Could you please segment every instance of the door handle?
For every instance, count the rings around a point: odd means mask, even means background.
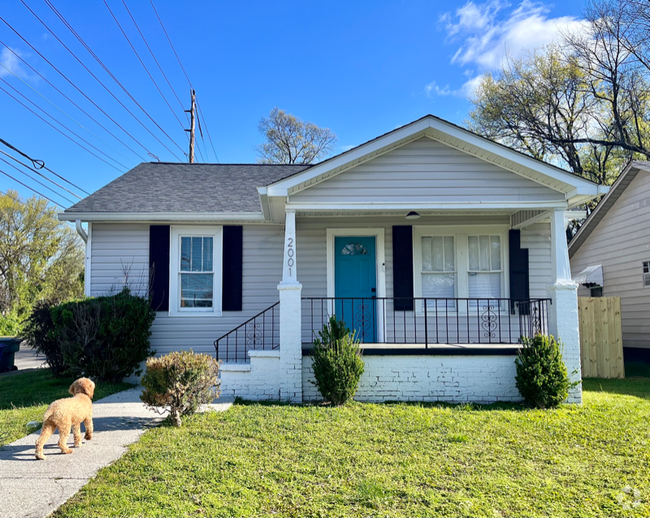
[[[371,291],[372,293],[376,293],[376,288],[372,288]]]

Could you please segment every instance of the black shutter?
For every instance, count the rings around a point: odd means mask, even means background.
[[[169,283],[170,261],[170,225],[150,225],[149,252],[149,284],[151,300],[151,307],[156,311],[169,311]]]
[[[509,230],[509,250],[510,286],[511,310],[514,314],[515,305],[514,301],[527,301],[530,299],[529,286],[529,249],[521,249],[520,230]],[[526,315],[530,314],[530,308],[528,303],[520,303],[520,314]]]
[[[222,311],[242,311],[243,297],[243,226],[223,226],[223,271],[222,294]]]
[[[412,226],[393,226],[393,294],[396,299],[394,303],[394,310],[399,311],[413,311],[413,257]],[[398,300],[399,297],[405,297],[409,299]]]

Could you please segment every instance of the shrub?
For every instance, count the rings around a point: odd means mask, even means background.
[[[112,383],[117,382],[132,374],[141,374],[140,364],[156,352],[151,350],[149,338],[151,334],[150,328],[156,315],[146,298],[133,295],[127,287],[122,292],[111,296],[106,296],[65,303],[51,308],[50,312],[54,326],[54,338],[59,344],[66,374],[74,377],[85,376]]]
[[[315,381],[313,382],[325,400],[330,402],[334,405],[339,406],[344,404],[353,397],[356,392],[361,376],[364,371],[364,363],[362,359],[358,341],[344,323],[332,317],[319,333],[320,338],[314,339],[313,366]]]
[[[562,358],[561,342],[556,341],[554,337],[538,334],[533,339],[523,338],[523,345],[518,356],[515,361],[516,365],[516,386],[527,404],[539,408],[551,408],[556,407],[568,397],[569,389],[580,382],[570,382],[567,370]]]
[[[51,313],[52,304],[49,302],[37,302],[33,308],[31,313],[24,323],[23,336],[27,341],[36,351],[45,356],[50,367],[53,375],[58,377],[64,375],[66,369],[61,349],[60,342],[56,339],[55,328]]]
[[[146,371],[140,382],[144,388],[141,398],[145,405],[161,413],[168,412],[172,423],[176,426],[181,426],[181,416],[194,414],[201,404],[207,404],[219,395],[219,385],[218,374],[219,364],[213,357],[203,354],[196,354],[191,351],[171,352],[159,358],[148,358],[146,365]]]

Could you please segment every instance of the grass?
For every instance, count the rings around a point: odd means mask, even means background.
[[[531,410],[515,405],[474,406],[470,405],[371,404],[353,403],[342,408],[238,403],[225,413],[199,414],[185,420],[182,429],[164,426],[148,431],[121,460],[106,468],[54,515],[58,517],[119,516],[374,516],[648,516],[650,509],[650,379],[585,380],[584,405],[547,411]]]
[[[50,403],[57,399],[70,396],[68,389],[74,380],[70,378],[53,378],[49,369],[39,369],[39,370],[16,374],[0,376],[0,447],[26,435],[39,427],[28,428],[27,423],[34,421],[41,422],[44,413]],[[109,395],[132,387],[133,385],[125,383],[113,384],[99,383],[96,388],[94,400],[100,399]]]

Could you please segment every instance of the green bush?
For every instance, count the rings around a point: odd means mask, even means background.
[[[162,413],[168,411],[172,423],[176,426],[181,426],[181,416],[186,416],[195,413],[201,404],[208,404],[219,395],[219,385],[218,374],[219,364],[213,357],[203,354],[196,354],[191,351],[171,352],[159,358],[148,358],[146,365],[146,371],[141,381],[144,390],[140,397],[145,405]]]
[[[538,334],[533,339],[523,338],[523,345],[516,360],[516,386],[528,405],[539,408],[551,408],[556,407],[568,397],[569,389],[580,382],[570,382],[566,367],[563,361],[561,349],[561,342],[556,341],[554,337]]]
[[[314,383],[325,400],[336,406],[343,405],[355,395],[361,376],[364,371],[364,363],[362,359],[358,341],[344,323],[332,317],[319,333],[319,338],[314,340],[313,361],[312,365],[315,379]]]
[[[50,307],[46,304],[39,305],[26,320],[26,337],[32,346],[45,355],[55,375],[84,376],[111,383],[118,382],[130,375],[140,373],[140,364],[156,352],[151,350],[149,338],[155,314],[147,299],[132,294],[126,287],[122,292],[115,295],[70,302]]]
[[[56,337],[54,324],[51,314],[52,303],[43,301],[35,304],[31,313],[25,321],[23,331],[23,336],[27,341],[36,351],[45,356],[54,376],[63,376],[66,370],[60,343]]]

